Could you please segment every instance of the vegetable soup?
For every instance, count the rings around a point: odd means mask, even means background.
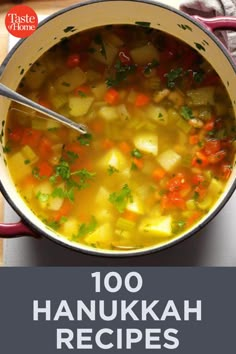
[[[29,98],[66,116],[75,121],[84,123],[88,126],[89,134],[82,135],[17,104],[12,103],[7,123],[5,151],[10,172],[19,193],[33,211],[46,225],[64,238],[94,248],[110,250],[126,251],[164,244],[186,232],[207,214],[221,194],[231,173],[235,151],[235,123],[232,106],[226,90],[217,74],[198,52],[175,38],[156,30],[138,25],[111,25],[82,32],[62,41],[52,48],[33,64],[20,83],[18,91]]]

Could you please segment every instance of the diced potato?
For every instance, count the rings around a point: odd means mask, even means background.
[[[215,104],[214,93],[215,95],[215,88],[212,86],[208,86],[210,87],[204,87],[187,91],[187,96],[189,99],[189,104],[194,106],[213,105]]]
[[[130,115],[127,109],[125,104],[121,104],[117,106],[118,114],[119,114],[119,118],[122,120],[128,120],[130,119]]]
[[[171,236],[172,232],[172,226],[171,228],[172,220],[171,216],[160,216],[156,218],[147,218],[142,221],[139,227],[140,232],[141,232],[148,236],[157,236],[166,237]]]
[[[16,171],[16,173],[14,173],[14,179],[17,183],[18,182],[27,176],[31,174],[31,168],[28,163],[27,165],[25,162],[26,159],[25,158],[21,152],[18,152],[9,157],[8,162],[9,169],[12,171]]]
[[[112,45],[116,47],[121,47],[124,43],[124,41],[118,36],[114,33],[110,32],[106,32],[105,34],[104,32],[104,38],[105,42],[109,42]]]
[[[92,246],[109,248],[110,244],[112,240],[112,228],[110,224],[108,223],[106,223],[96,228],[96,230],[84,238],[87,245],[91,245]]]
[[[113,148],[103,156],[101,160],[98,162],[98,166],[104,170],[106,170],[111,166],[118,170],[119,171],[121,171],[129,166],[127,166],[127,161],[125,157],[121,152],[121,151],[115,148]]]
[[[58,77],[54,83],[55,88],[61,93],[68,93],[72,91],[77,87],[84,84],[87,81],[86,74],[78,67],[71,69],[59,77]]]
[[[101,107],[98,112],[99,117],[100,117],[105,120],[110,121],[115,120],[119,118],[119,114],[117,109],[116,107],[104,106],[105,107]]]
[[[138,134],[134,138],[134,144],[136,148],[143,152],[149,153],[153,155],[157,156],[158,152],[158,139],[156,134],[153,134],[148,132],[144,133],[146,132]]]
[[[47,119],[46,122],[47,130],[60,128],[61,124],[58,122],[52,119]]]
[[[29,145],[25,145],[21,150],[21,152],[23,156],[25,159],[25,163],[30,165],[30,164],[34,163],[38,160],[38,156],[37,155],[34,151]]]
[[[170,172],[174,170],[179,164],[181,161],[181,156],[171,149],[169,149],[163,152],[159,155],[157,160],[162,167],[168,172]]]
[[[70,96],[68,102],[70,111],[69,112],[71,116],[75,117],[79,117],[84,115],[87,114],[94,100],[94,98],[89,96],[84,97],[76,96]]]
[[[58,94],[60,93],[53,95],[50,100],[54,108],[58,109],[62,107],[67,103],[68,99],[67,95],[65,94]]]
[[[91,46],[94,50],[94,51],[91,55],[93,58],[94,59],[106,65],[110,66],[113,62],[118,52],[118,50],[115,46],[108,42],[107,42],[101,38],[101,44],[98,44],[94,41]]]
[[[164,99],[170,95],[170,90],[168,89],[164,89],[156,91],[155,91],[153,95],[153,100],[155,103],[159,103]]]
[[[154,60],[158,60],[159,58],[159,54],[156,48],[150,43],[149,43],[145,45],[144,46],[135,48],[130,51],[131,58],[132,58],[135,64],[140,65],[144,65],[150,63]]]
[[[157,105],[150,104],[147,108],[147,114],[148,118],[149,118],[154,121],[161,125],[167,125],[168,121],[168,115],[167,111],[164,107]]]
[[[144,214],[144,207],[143,203],[140,198],[136,195],[132,195],[132,202],[129,202],[126,207],[127,210],[140,215]]]
[[[110,206],[109,197],[110,193],[107,188],[106,188],[102,186],[98,189],[98,191],[95,197],[95,202],[98,207],[105,207]]]
[[[208,194],[212,195],[214,198],[218,196],[223,190],[223,186],[222,182],[214,178],[212,178],[208,188]]]
[[[103,99],[105,94],[107,90],[107,85],[103,82],[96,84],[96,86],[93,86],[91,89],[91,90],[93,94],[97,100],[101,100]]]
[[[77,219],[72,217],[68,219],[62,224],[62,232],[65,236],[70,237],[71,237],[77,234],[79,229],[79,223]]]

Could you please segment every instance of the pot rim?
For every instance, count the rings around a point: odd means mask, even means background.
[[[46,229],[42,229],[31,221],[20,209],[14,202],[10,195],[5,189],[0,178],[0,189],[5,199],[11,206],[21,219],[23,223],[36,233],[36,235],[44,236],[49,240],[59,245],[67,248],[76,252],[80,252],[89,255],[100,257],[100,256],[109,258],[125,258],[131,256],[142,256],[158,252],[169,248],[184,241],[198,232],[206,226],[220,211],[228,201],[236,189],[236,178],[233,182],[228,190],[222,195],[222,199],[215,209],[211,213],[192,229],[167,243],[136,250],[124,251],[113,251],[109,250],[85,248],[82,244],[69,244],[63,237],[59,238],[54,237],[49,234]],[[119,0],[122,2],[131,2],[142,3],[159,7],[175,13],[191,22],[201,29],[206,35],[210,37],[223,53],[235,72],[236,74],[236,65],[227,49],[217,37],[215,34],[211,32],[198,20],[180,10],[154,0]],[[101,3],[111,2],[114,0],[91,0],[71,5],[48,16],[38,24],[38,28],[45,25],[48,22],[57,17],[62,15],[67,12],[80,7]],[[18,48],[28,38],[23,38],[18,41],[6,56],[0,67],[0,80],[5,67],[14,53],[15,53]]]

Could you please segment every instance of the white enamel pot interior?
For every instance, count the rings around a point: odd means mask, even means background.
[[[227,90],[232,101],[236,116],[236,67],[226,49],[209,29],[198,21],[170,7],[154,1],[107,1],[94,1],[77,4],[63,10],[51,16],[41,23],[38,29],[29,37],[19,42],[7,56],[0,69],[0,82],[15,90],[24,74],[35,61],[46,51],[65,37],[68,37],[78,32],[94,27],[111,24],[123,24],[150,23],[151,27],[163,31],[180,39],[199,51],[212,65],[221,78]],[[1,121],[1,157],[0,161],[1,179],[1,190],[6,199],[22,219],[20,223],[13,225],[0,225],[0,234],[4,237],[12,237],[21,234],[31,234],[42,235],[62,245],[75,250],[97,255],[120,256],[140,255],[153,252],[170,246],[189,237],[206,225],[222,208],[234,191],[236,183],[236,167],[227,184],[225,191],[213,208],[198,225],[196,225],[186,233],[170,241],[164,245],[126,252],[97,250],[66,240],[53,231],[47,228],[32,212],[19,195],[14,185],[8,170],[3,152],[5,123],[10,103],[7,99],[0,97]]]

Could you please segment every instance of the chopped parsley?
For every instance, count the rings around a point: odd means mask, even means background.
[[[140,150],[136,149],[133,149],[131,152],[131,156],[132,156],[139,159],[143,157],[143,156]]]
[[[92,139],[92,135],[88,133],[84,134],[78,137],[77,140],[79,141],[80,145],[85,146],[89,146],[91,143]]]
[[[102,38],[101,35],[99,35],[99,34],[95,36],[94,41],[95,43],[101,47],[100,51],[103,56],[107,59],[107,56],[105,46]]]
[[[36,196],[36,197],[40,202],[44,203],[48,201],[50,196],[50,194],[43,193],[39,191]]]
[[[127,80],[128,76],[134,74],[136,70],[136,66],[132,64],[133,65],[128,65],[122,64],[122,63],[119,59],[114,66],[115,72],[115,73],[114,77],[107,78],[106,83],[107,86],[110,87],[117,86],[124,81]]]
[[[152,69],[158,66],[159,64],[159,62],[155,59],[154,58],[152,62],[147,64],[144,69],[144,74],[145,74],[147,75],[151,73]]]
[[[192,110],[187,106],[182,106],[181,109],[180,113],[182,117],[186,120],[190,120],[190,119],[194,118]]]
[[[120,191],[111,193],[109,197],[109,200],[121,214],[125,209],[128,203],[133,201],[133,199],[131,191],[128,185],[126,183],[121,189]]]
[[[165,75],[167,79],[167,87],[170,88],[174,88],[176,85],[176,80],[182,77],[183,75],[183,70],[182,68],[178,68],[176,69],[171,69],[169,73],[165,74]]]
[[[120,171],[113,166],[111,165],[110,164],[107,170],[107,171],[109,175],[114,175],[112,174],[116,173]]]
[[[97,227],[97,221],[95,217],[93,215],[88,223],[82,223],[79,228],[79,230],[77,236],[79,237],[83,237],[93,232],[94,232]]]

